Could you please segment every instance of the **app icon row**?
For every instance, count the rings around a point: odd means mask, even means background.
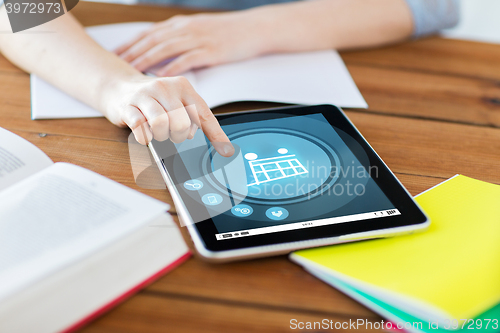
[[[285,208],[279,207],[272,207],[266,210],[266,216],[272,220],[284,220],[289,216],[289,212]],[[238,217],[247,217],[253,214],[253,209],[251,206],[244,204],[240,204],[235,206],[231,209],[232,214]],[[216,193],[208,193],[202,196],[202,202],[206,205],[210,206],[214,206],[220,204],[223,200],[222,196]],[[197,191],[203,188],[203,182],[196,179],[192,179],[184,182],[184,188],[190,191]]]
[[[289,212],[285,208],[279,207],[272,207],[266,210],[266,216],[272,220],[284,220],[289,216]],[[249,216],[253,213],[253,209],[251,206],[244,204],[240,204],[235,206],[231,209],[232,214],[238,217],[245,217]]]

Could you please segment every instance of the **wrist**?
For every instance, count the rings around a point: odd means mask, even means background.
[[[304,2],[296,2],[285,4],[268,5],[248,10],[248,13],[253,16],[254,26],[258,26],[261,33],[261,44],[260,46],[261,54],[272,53],[283,53],[309,51],[333,48],[334,44],[334,39],[333,32],[325,22],[325,5],[323,1],[306,1]]]
[[[297,24],[296,15],[296,6],[293,4],[280,4],[278,5],[269,5],[249,10],[249,14],[252,15],[252,18],[254,25],[259,27],[260,37],[260,54],[279,53],[293,52],[296,49],[301,47],[296,39],[296,34],[294,26]]]
[[[286,26],[289,22],[283,19],[288,13],[283,13],[282,9],[283,5],[268,5],[250,9],[243,12],[246,16],[246,20],[253,31],[253,35],[255,42],[256,56],[273,53],[286,52],[289,46],[283,43],[283,39],[288,39]]]
[[[148,79],[148,77],[135,70],[128,73],[123,73],[120,75],[112,75],[102,80],[100,87],[99,102],[98,108],[101,113],[113,123],[118,125],[122,125],[118,116],[118,110],[123,109],[123,107],[126,103],[128,97],[132,94],[137,83]]]

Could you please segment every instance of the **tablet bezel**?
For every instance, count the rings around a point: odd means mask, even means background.
[[[197,250],[205,256],[215,256],[219,253],[241,249],[261,248],[265,247],[323,239],[337,240],[348,235],[375,234],[382,238],[385,233],[389,235],[395,230],[403,230],[407,232],[428,227],[428,218],[395,176],[346,116],[342,110],[332,105],[317,105],[315,106],[294,106],[251,111],[236,112],[216,115],[222,125],[236,124],[241,122],[236,119],[242,115],[247,115],[247,121],[269,119],[276,119],[272,116],[278,114],[289,116],[309,115],[315,113],[321,113],[331,125],[340,129],[356,141],[363,150],[363,152],[350,149],[359,160],[361,153],[368,157],[370,166],[376,166],[378,170],[378,177],[372,178],[393,204],[400,211],[401,215],[322,226],[231,239],[217,240],[215,236],[218,232],[211,218],[194,224],[188,228],[193,237],[198,236],[203,244],[195,241],[195,245],[205,247]],[[182,200],[193,200],[183,191],[178,191],[171,187],[174,183],[168,170],[171,166],[168,161],[162,159],[158,166],[163,167],[169,179],[164,179],[171,182],[169,188],[177,207],[183,205],[179,215],[188,225],[192,222],[188,211]],[[168,149],[175,149],[174,143],[168,141],[162,142],[153,142],[151,146],[153,153],[156,149],[154,145],[168,145]],[[193,235],[194,231],[198,235]]]

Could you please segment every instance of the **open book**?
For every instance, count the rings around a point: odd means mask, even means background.
[[[332,50],[325,51],[270,55],[248,60],[188,72],[183,74],[211,108],[232,102],[243,101],[263,101],[296,104],[333,104],[342,107],[353,107],[366,108],[367,105],[338,53]],[[102,114],[59,90],[35,75],[31,75],[31,93],[32,119],[98,117]],[[90,36],[106,49],[112,51],[149,27],[152,23],[146,22],[105,25],[92,27],[86,29]]]
[[[53,163],[43,152],[27,141],[0,127],[0,332],[54,332],[67,331],[79,327],[189,257],[189,252],[177,227],[167,212],[170,206],[83,168],[65,163]]]

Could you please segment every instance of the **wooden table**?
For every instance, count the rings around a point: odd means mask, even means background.
[[[348,110],[347,114],[357,127],[412,194],[416,194],[458,173],[500,185],[500,46],[470,42],[447,40],[433,37],[375,50],[342,53],[343,58],[362,93],[371,107],[367,110]],[[85,332],[290,332],[290,319],[301,321],[319,321],[325,318],[340,322],[361,318],[377,321],[382,319],[366,308],[316,279],[288,260],[286,256],[222,265],[207,264],[193,258],[85,328]],[[0,56],[0,125],[27,139],[45,151],[53,160],[73,163],[97,172],[167,203],[173,203],[167,190],[143,190],[135,184],[130,165],[127,146],[128,131],[114,126],[104,119],[30,121],[30,101],[29,76]],[[74,14],[86,25],[135,21],[158,21],[188,10],[151,7],[138,7],[82,2],[75,8]],[[214,112],[268,106],[263,104],[240,104],[218,108]]]

